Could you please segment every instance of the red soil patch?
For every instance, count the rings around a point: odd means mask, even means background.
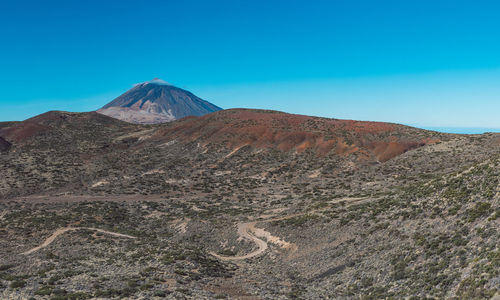
[[[54,111],[51,111],[46,113],[39,115],[21,122],[16,122],[6,127],[0,128],[0,135],[6,140],[14,144],[22,143],[30,138],[61,127],[71,124],[77,128],[80,124],[86,121],[97,122],[104,125],[118,123],[128,124],[94,112],[84,113],[74,113]]]
[[[48,130],[48,127],[35,123],[27,122],[29,123],[21,123],[13,127],[4,128],[0,130],[0,134],[12,142],[17,143],[22,141],[30,137],[38,134]]]
[[[60,112],[52,111],[34,117],[26,120],[22,122],[17,123],[12,126],[7,127],[0,129],[0,135],[4,137],[8,140],[14,143],[19,143],[33,136],[38,135],[51,129],[50,124],[59,121],[64,120],[68,117]]]
[[[243,145],[249,145],[258,149],[273,149],[286,152],[293,151],[300,153],[311,150],[321,157],[333,153],[339,155],[350,155],[354,153],[360,153],[364,157],[384,161],[427,143],[423,140],[409,136],[403,140],[396,135],[403,135],[405,130],[409,130],[409,127],[388,123],[330,119],[282,113],[271,111],[240,109],[233,109],[214,113],[200,117],[191,117],[172,123],[158,131],[156,137],[159,139],[176,140],[184,143],[197,142],[203,145],[223,146],[231,150],[237,149]],[[418,129],[410,129],[414,131]]]

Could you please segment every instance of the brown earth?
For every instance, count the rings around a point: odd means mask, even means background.
[[[273,111],[241,109],[232,109],[213,113],[200,117],[188,117],[170,124],[156,125],[152,134],[154,141],[170,141],[174,140],[185,144],[195,142],[204,147],[224,147],[232,151],[247,146],[257,149],[270,149],[286,152],[300,153],[311,150],[319,157],[332,154],[343,156],[358,154],[361,161],[386,161],[407,151],[429,144],[440,142],[439,138],[430,138],[426,131],[401,125],[388,123],[330,119],[290,114]],[[94,112],[80,114],[52,111],[0,129],[0,136],[14,144],[22,144],[32,137],[39,137],[57,130],[66,129],[65,135],[84,123],[88,125],[114,126],[122,130],[133,130],[141,127],[123,122]]]
[[[371,160],[386,161],[407,151],[429,144],[439,142],[437,138],[432,139],[421,136],[424,131],[401,125],[388,123],[330,119],[290,114],[272,111],[241,109],[231,109],[199,117],[189,117],[174,123],[170,126],[159,129],[155,136],[159,139],[166,139],[184,142],[197,142],[204,146],[214,146],[223,145],[231,150],[247,146],[259,149],[272,149],[286,152],[291,151],[299,153],[310,150],[322,157],[329,154],[348,155],[355,153],[360,154],[362,160]]]

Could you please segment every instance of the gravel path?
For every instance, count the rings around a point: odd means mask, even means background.
[[[135,239],[136,237],[124,234],[117,233],[108,231],[102,229],[85,227],[63,227],[65,228],[60,228],[58,229],[40,245],[27,251],[22,253],[24,255],[28,255],[41,249],[46,247],[52,243],[58,236],[65,233],[69,231],[82,230],[90,230],[99,232],[117,237]]]

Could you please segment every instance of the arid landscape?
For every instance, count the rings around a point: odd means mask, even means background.
[[[230,109],[162,124],[131,124],[96,113],[49,112],[21,122],[0,122],[0,299],[160,299],[484,299],[500,297],[500,133],[469,135],[439,133],[396,124],[319,118],[264,110]]]
[[[500,300],[500,1],[453,1],[447,0],[389,1],[242,1],[27,0],[0,2],[0,296],[0,300],[148,300],[153,299],[302,300]]]

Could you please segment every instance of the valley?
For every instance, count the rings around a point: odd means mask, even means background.
[[[500,209],[500,134],[462,135],[438,133],[395,124],[318,118],[260,110],[232,109],[162,124],[144,125],[127,123],[95,113],[50,112],[22,122],[0,124],[0,135],[10,146],[0,153],[0,299],[76,299],[109,298],[155,299],[381,299],[387,298],[440,299],[491,298],[499,295],[500,277],[499,223]]]

